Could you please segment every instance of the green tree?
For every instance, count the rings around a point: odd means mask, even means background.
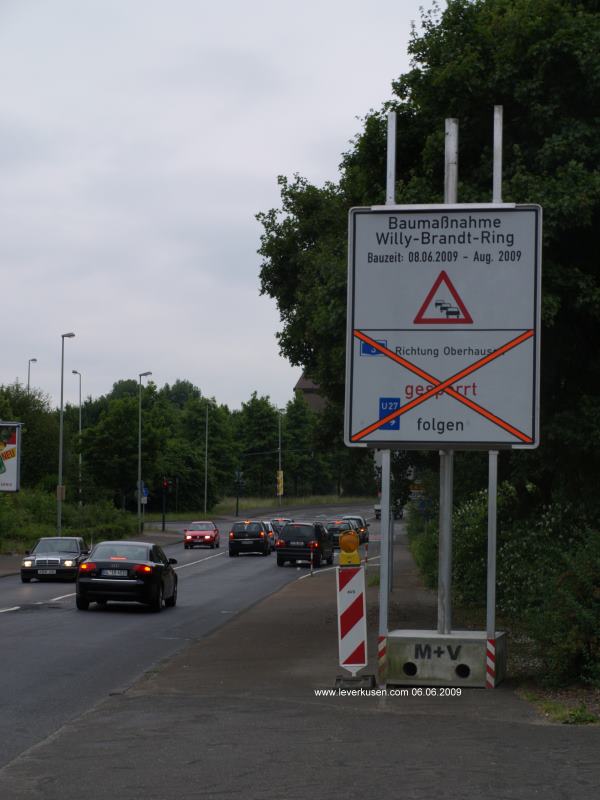
[[[409,48],[413,67],[393,83],[393,100],[366,117],[363,128],[342,160],[340,182],[317,188],[298,176],[291,181],[280,177],[282,208],[258,215],[264,229],[261,245],[261,289],[276,299],[282,320],[281,351],[295,364],[302,365],[334,405],[341,406],[343,395],[347,209],[354,205],[370,205],[384,202],[386,115],[390,108],[397,112],[398,162],[396,197],[399,203],[441,202],[443,195],[443,121],[455,116],[461,121],[459,201],[467,203],[491,200],[492,106],[504,105],[504,200],[514,202],[539,202],[544,208],[542,342],[542,445],[537,451],[519,452],[502,459],[501,477],[511,477],[524,513],[551,499],[584,498],[591,517],[599,516],[600,498],[594,488],[600,469],[600,350],[593,345],[600,322],[600,280],[595,238],[600,216],[600,140],[597,135],[597,100],[600,83],[598,64],[600,17],[596,0],[449,0],[446,10],[424,13],[421,32],[415,31]],[[477,462],[481,479],[486,466]]]
[[[87,470],[93,474],[93,483],[101,489],[103,493],[110,493],[118,506],[134,508],[137,477],[138,443],[138,397],[124,396],[109,401],[107,412],[103,412],[97,424],[84,430],[82,436],[82,451]],[[156,457],[164,437],[164,429],[155,427],[156,419],[150,419],[148,410],[143,412],[142,462],[143,466],[142,480],[146,480],[147,474],[154,474]]]
[[[258,397],[257,392],[253,392],[250,399],[242,405],[241,410],[233,412],[232,418],[235,436],[239,447],[239,462],[245,483],[245,495],[269,496],[275,496],[278,444],[278,411],[271,403],[268,397]]]
[[[282,465],[284,472],[284,494],[289,495],[300,496],[304,494],[312,494],[319,483],[319,472],[316,457],[318,450],[315,443],[316,421],[315,415],[308,406],[302,395],[298,392],[292,401],[287,404],[284,417],[282,421]]]

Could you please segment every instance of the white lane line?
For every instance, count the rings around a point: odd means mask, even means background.
[[[333,566],[324,569],[320,568],[312,573],[312,575],[310,571],[306,574],[298,578],[297,580],[303,580],[307,578],[313,577],[313,575],[322,574],[337,569]]]
[[[196,561],[180,565],[174,568],[176,570],[182,569],[187,567],[201,563],[207,560],[214,559],[212,558],[223,556],[225,555],[225,551],[214,555],[212,555]]]
[[[0,609],[0,613],[4,613],[18,610],[21,608],[18,606],[14,607],[13,607],[2,609]]]
[[[75,596],[76,593],[71,593],[65,595],[49,599],[49,600],[45,602],[54,602],[70,597]]]
[[[330,567],[324,569],[320,568],[318,570],[314,570],[314,575],[318,574],[322,574],[336,569],[338,565]],[[309,573],[298,578],[297,580],[303,580],[312,576],[310,572]],[[368,559],[370,564],[373,561],[378,560],[381,556],[376,556]],[[365,565],[364,561],[362,561],[361,566]]]

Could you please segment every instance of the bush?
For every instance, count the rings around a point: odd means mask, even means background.
[[[429,588],[436,588],[438,576],[438,522],[428,518],[410,502],[407,511],[407,533],[411,552],[420,571],[425,584]]]
[[[554,573],[548,576],[544,583],[543,598],[538,608],[530,610],[527,619],[529,629],[538,646],[540,659],[543,665],[543,681],[554,685],[576,680],[582,680],[600,687],[600,532],[586,530],[584,538],[572,552],[565,550],[556,566]]]
[[[568,505],[554,504],[544,508],[532,519],[514,523],[501,533],[498,550],[497,599],[499,609],[513,617],[521,617],[531,608],[538,608],[546,593],[548,580],[552,580],[563,561],[563,555],[576,549],[585,538],[586,527],[577,517],[576,511]]]
[[[0,552],[14,551],[22,551],[29,548],[39,537],[56,535],[56,501],[53,495],[37,490],[23,490],[15,494],[0,495]],[[108,538],[120,538],[137,533],[136,517],[117,509],[108,501],[81,506],[69,503],[63,504],[63,535],[82,535],[86,540],[93,541]]]

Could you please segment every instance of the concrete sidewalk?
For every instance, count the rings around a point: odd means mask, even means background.
[[[155,800],[240,797],[260,800],[327,800],[339,796],[354,799],[394,797],[431,800],[441,794],[460,799],[551,800],[592,800],[600,783],[600,728],[549,725],[508,688],[463,690],[460,697],[442,698],[411,691],[407,696],[318,696],[315,690],[333,687],[337,673],[337,628],[334,572],[322,570],[310,577],[301,569],[295,581],[149,672],[120,696],[112,696],[0,770],[0,794],[13,800],[102,800],[117,796]],[[408,614],[401,624],[420,625],[435,606],[435,598],[422,587],[406,547],[399,544],[394,606]],[[374,671],[376,627],[371,625],[369,671]],[[376,587],[368,589],[369,618],[376,616]]]

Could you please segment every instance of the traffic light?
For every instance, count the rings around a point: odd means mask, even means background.
[[[283,476],[284,474],[282,470],[277,470],[277,491],[276,493],[279,497],[283,495],[284,491]]]

